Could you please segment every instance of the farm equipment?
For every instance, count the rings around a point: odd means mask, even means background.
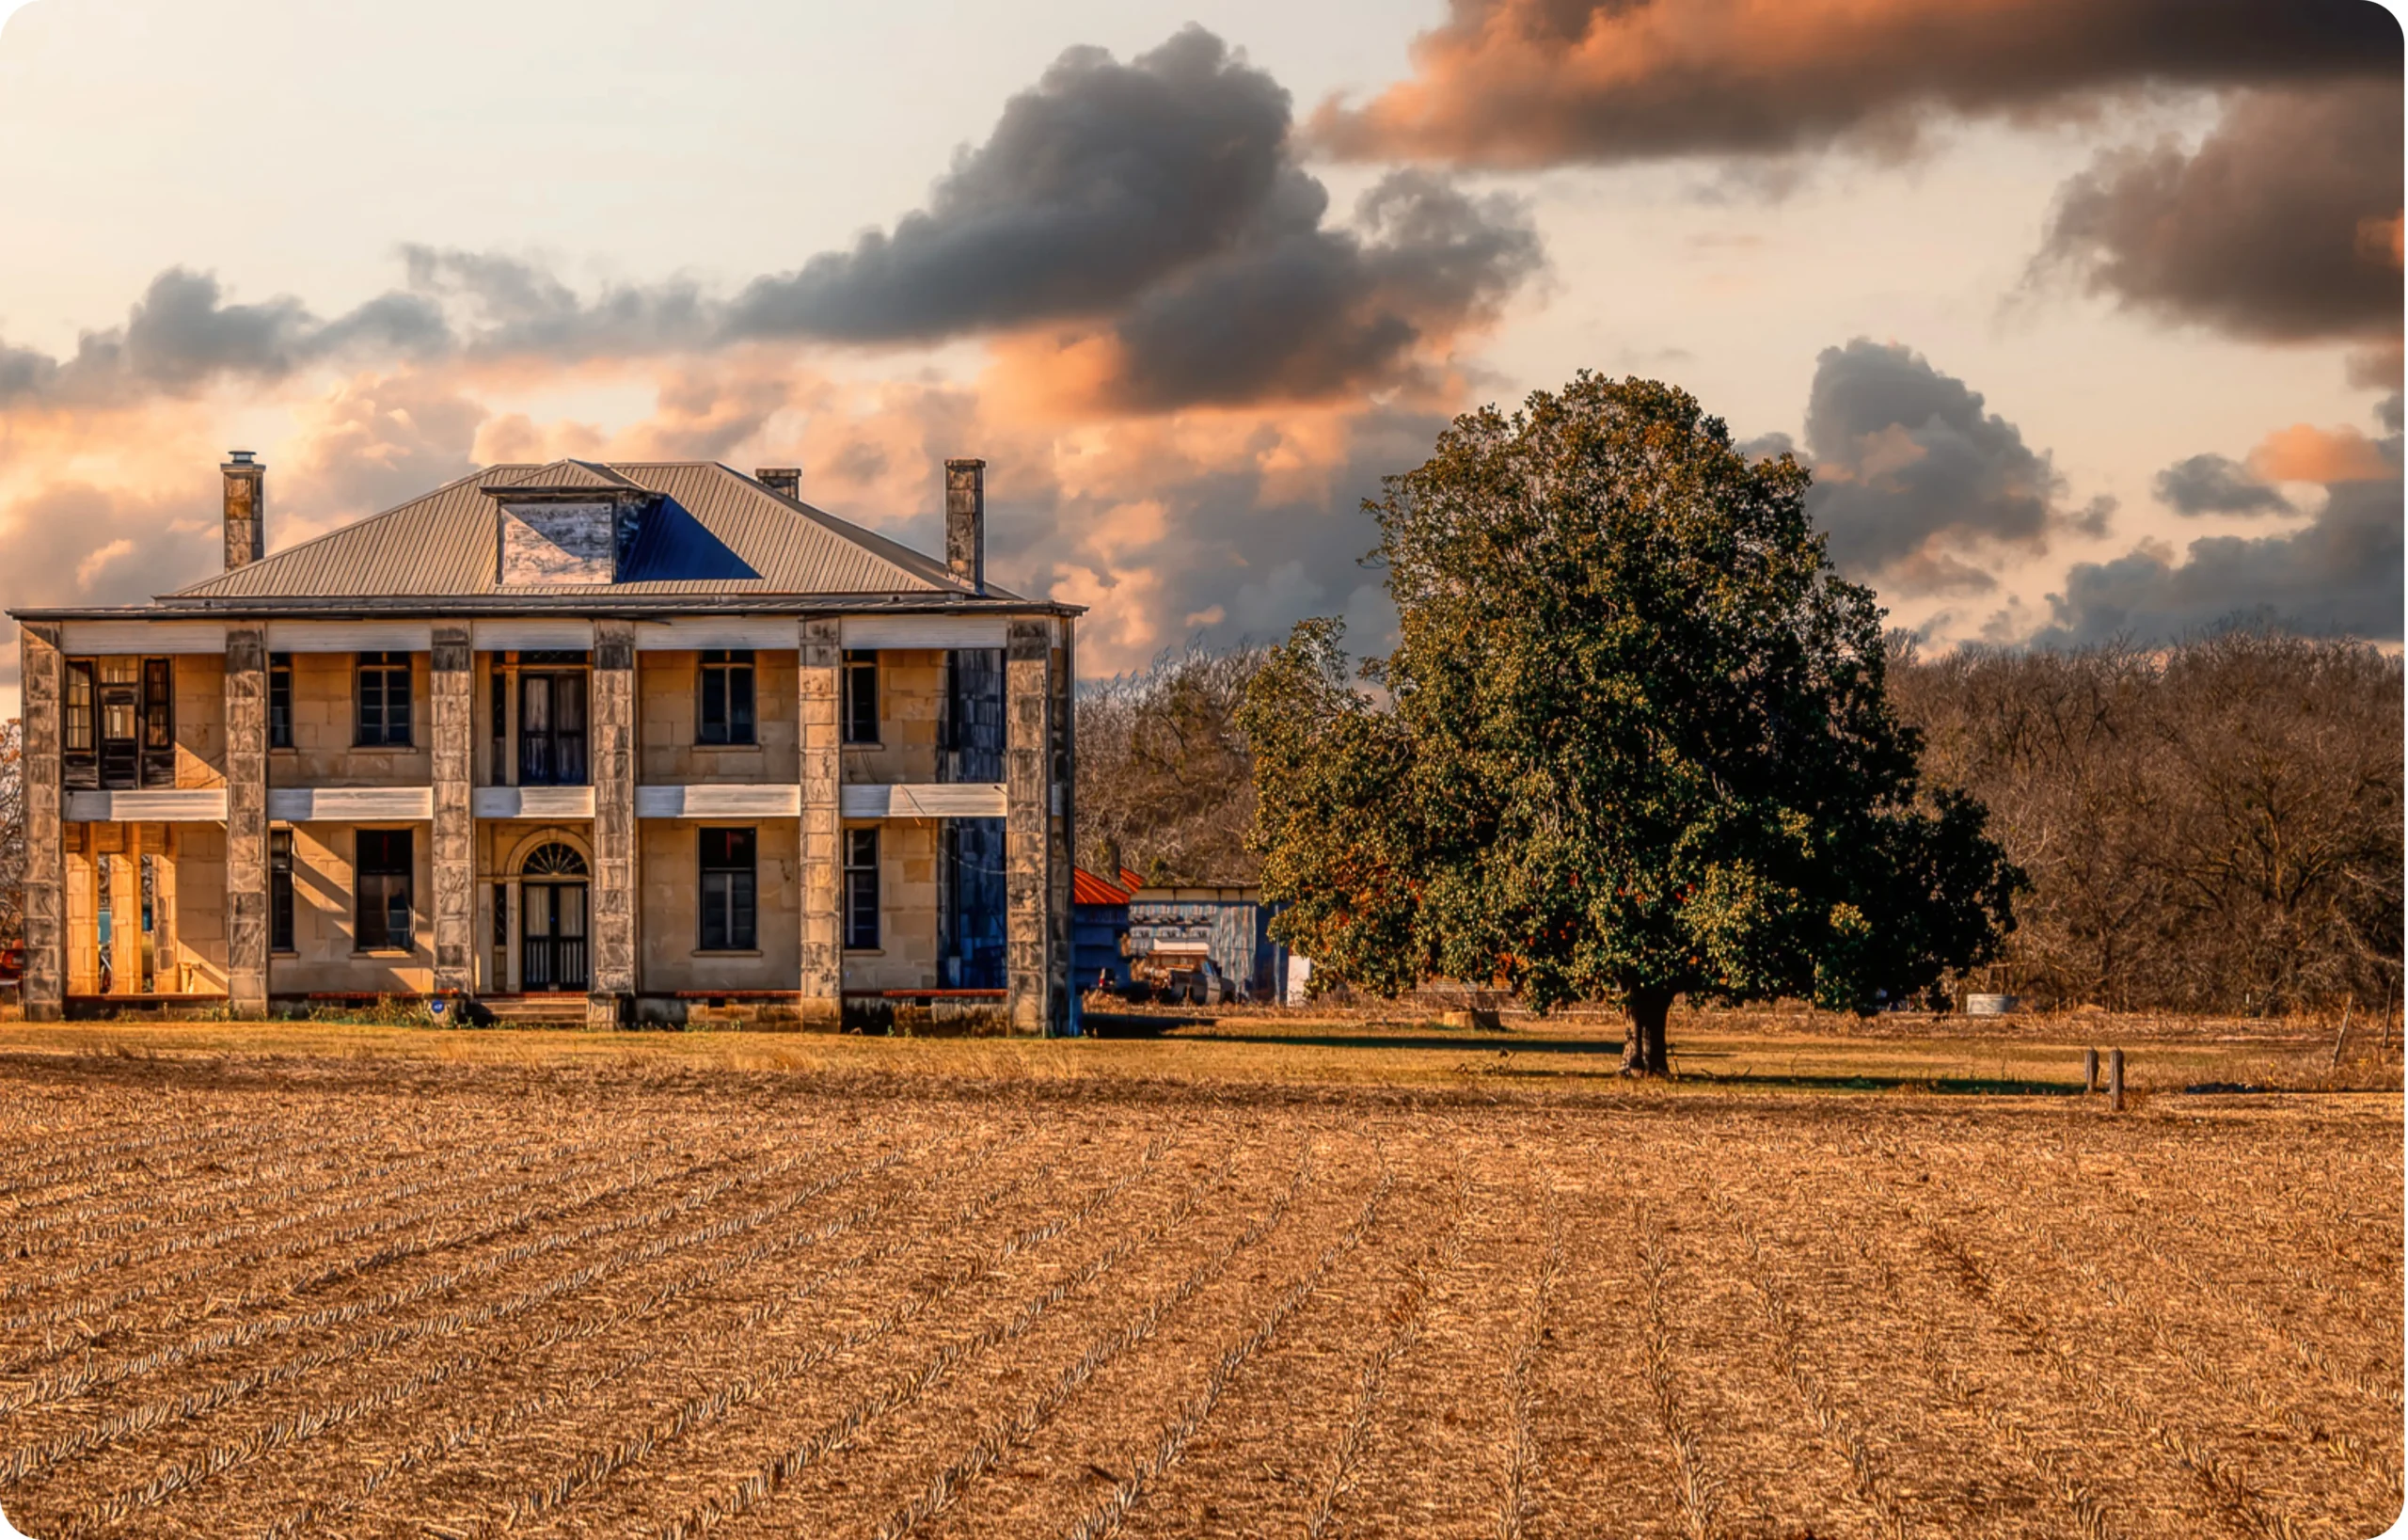
[[[1219,1005],[1231,996],[1228,982],[1210,956],[1206,942],[1161,942],[1132,960],[1129,993],[1133,999],[1155,999],[1173,1004]]]

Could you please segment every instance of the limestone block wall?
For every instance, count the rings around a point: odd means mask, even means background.
[[[795,819],[774,819],[749,826],[756,829],[757,950],[751,954],[700,952],[699,851],[701,822],[673,819],[641,819],[641,883],[639,990],[649,994],[716,989],[788,991],[797,988],[801,933],[800,823]]]
[[[893,819],[879,821],[881,912],[880,946],[875,950],[847,949],[844,955],[844,987],[848,990],[904,990],[938,988],[939,939],[938,821],[926,819]]]
[[[225,664],[222,655],[180,655],[171,662],[174,686],[173,719],[176,746],[176,786],[183,788],[208,787],[225,785],[226,734],[224,709]]]
[[[415,928],[412,946],[405,951],[356,953],[356,890],[353,874],[356,827],[347,823],[313,822],[293,825],[294,951],[273,957],[269,987],[277,995],[327,992],[396,993],[427,992],[433,988],[431,906],[433,873],[427,825],[416,824],[413,844]]]
[[[433,774],[429,656],[422,652],[412,655],[412,744],[409,748],[356,747],[355,654],[345,653],[297,653],[293,655],[293,749],[271,749],[269,771],[272,785],[294,786],[429,785]]]
[[[945,690],[944,653],[936,650],[896,649],[879,653],[880,743],[875,746],[846,745],[842,754],[843,778],[847,784],[928,784],[938,779],[938,755]]]
[[[793,784],[798,777],[797,737],[798,677],[795,652],[764,649],[755,653],[755,742],[752,746],[698,744],[700,653],[690,650],[639,653],[640,775],[642,784],[670,785],[737,783]]]

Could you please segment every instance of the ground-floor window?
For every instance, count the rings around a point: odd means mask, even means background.
[[[413,876],[413,834],[411,830],[356,830],[356,914],[355,947],[361,951],[410,949],[414,941]]]
[[[268,838],[268,857],[271,912],[271,947],[274,952],[291,953],[295,951],[294,897],[293,861],[293,833],[289,830],[271,830]]]
[[[751,951],[757,948],[755,830],[705,828],[700,832],[701,949],[706,951]]]
[[[855,949],[877,949],[879,944],[879,832],[876,828],[844,830],[846,947]]]

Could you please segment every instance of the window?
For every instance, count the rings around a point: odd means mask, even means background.
[[[68,712],[60,722],[60,737],[71,763],[78,758],[89,765],[94,739],[91,736],[91,660],[87,657],[68,663]]]
[[[876,828],[845,830],[844,834],[846,947],[853,949],[878,949],[879,943],[879,833]]]
[[[290,748],[293,747],[293,666],[291,653],[275,653],[270,655],[268,677],[268,743],[271,748]]]
[[[271,830],[268,836],[268,858],[271,909],[271,949],[279,953],[293,953],[296,949],[294,936],[294,895],[293,863],[293,833],[289,830]]]
[[[410,654],[406,652],[363,652],[357,656],[356,745],[408,747],[411,743],[411,677]]]
[[[141,783],[147,786],[173,786],[175,777],[176,756],[173,724],[173,659],[163,657],[143,659],[143,701],[141,729]]]
[[[755,831],[749,829],[705,829],[700,832],[700,867],[702,908],[700,948],[705,951],[752,951],[757,946],[756,908]]]
[[[752,744],[755,741],[754,720],[754,655],[751,649],[706,649],[701,653],[700,704],[698,741],[704,744]]]
[[[876,744],[880,741],[878,692],[878,654],[875,650],[847,650],[844,662],[844,742],[857,744]]]
[[[413,880],[413,839],[411,830],[360,830],[356,832],[356,877],[357,912],[355,945],[357,951],[410,949],[414,943]]]

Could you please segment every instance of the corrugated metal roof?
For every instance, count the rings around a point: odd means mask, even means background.
[[[1073,866],[1073,905],[1109,906],[1125,907],[1131,902],[1131,895],[1106,880],[1083,868]]]
[[[610,596],[630,598],[759,595],[970,595],[942,562],[790,498],[716,462],[616,464],[605,467],[565,461],[547,466],[499,465],[460,479],[407,503],[178,592],[171,598],[221,600],[460,595]],[[498,581],[496,504],[487,486],[611,485],[605,477],[663,496],[631,550],[623,580],[610,584],[505,587]],[[990,585],[987,597],[1015,598]],[[553,480],[590,473],[591,482]]]

